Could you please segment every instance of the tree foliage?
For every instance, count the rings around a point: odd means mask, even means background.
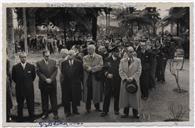
[[[165,26],[166,26],[173,23],[178,24],[176,25],[181,27],[179,28],[178,26],[178,35],[180,32],[184,32],[188,29],[189,31],[189,7],[174,7],[169,10],[169,15],[162,20],[162,25]]]
[[[68,23],[75,21],[76,23],[75,29],[76,28],[75,32],[78,30],[83,33],[92,33],[93,36],[96,36],[97,26],[97,16],[101,14],[102,11],[109,11],[109,9],[105,8],[97,8],[99,7],[91,8],[87,7],[73,8],[65,7],[67,8],[27,8],[28,14],[32,14],[33,13],[35,14],[36,26],[40,25],[47,24],[50,22],[62,29],[64,32],[68,32],[71,28],[69,27],[72,26]],[[23,25],[22,16],[23,18],[22,12],[22,8],[16,8],[15,11],[17,14],[17,18],[19,25]],[[26,20],[31,20],[29,19],[28,19],[28,15]]]
[[[137,25],[139,31],[141,29],[145,29],[149,32],[151,31],[148,29],[152,28],[153,32],[152,34],[156,34],[157,23],[158,23],[160,19],[159,14],[156,9],[155,7],[146,7],[145,9],[141,10],[136,10],[136,8],[132,7],[126,9],[125,10],[118,14],[117,18],[121,21],[120,22],[121,27],[128,28],[130,29],[126,29],[128,34],[129,32],[132,35],[136,33],[133,33],[133,26]]]

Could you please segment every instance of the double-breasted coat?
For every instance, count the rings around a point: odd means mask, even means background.
[[[141,62],[139,58],[133,57],[133,60],[129,66],[128,62],[128,58],[125,58],[121,59],[119,66],[119,74],[121,78],[120,96],[119,101],[119,108],[131,107],[138,110],[139,113],[140,109],[140,98],[141,100],[140,91],[139,79],[140,77],[142,68],[141,66]],[[123,80],[130,78],[130,77],[134,78],[136,80],[138,87],[138,91],[134,94],[129,93],[126,91],[125,84],[123,84]]]
[[[34,99],[34,88],[33,83],[35,79],[36,75],[35,68],[35,66],[29,63],[28,64],[27,62],[24,70],[21,64],[22,63],[17,63],[19,64],[14,65],[12,71],[12,78],[13,80],[16,84],[16,96],[17,96],[19,100],[21,96],[26,96],[30,97]]]
[[[68,102],[73,101],[71,102],[78,106],[80,105],[81,95],[81,86],[83,75],[83,67],[81,62],[75,59],[72,65],[69,64],[69,60],[67,60],[63,62],[62,61],[61,72],[63,74],[62,91],[62,102]]]
[[[89,66],[92,67],[92,86],[93,92],[92,99],[94,104],[101,102],[103,97],[102,95],[103,91],[103,86],[101,80],[101,78],[99,79],[96,78],[102,76],[98,76],[98,71],[99,73],[102,69],[103,65],[103,60],[101,56],[95,53],[92,58],[90,55],[88,55],[84,56],[83,61],[84,74],[84,78],[83,85],[84,83],[83,89],[84,87],[83,92],[83,99],[85,103],[87,100],[87,96],[88,92],[87,83],[89,82],[87,82],[89,74],[86,70],[88,65]]]

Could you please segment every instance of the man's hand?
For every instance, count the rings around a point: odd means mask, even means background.
[[[112,79],[113,78],[113,74],[110,74],[110,72],[107,76],[107,78]]]
[[[133,78],[131,77],[127,79],[128,82],[132,82],[133,80]]]
[[[48,78],[47,80],[46,78],[46,81],[49,85],[52,81],[52,80]]]
[[[89,65],[87,68],[88,73],[89,72],[93,71],[92,70],[92,69]]]

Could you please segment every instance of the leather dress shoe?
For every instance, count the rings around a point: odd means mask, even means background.
[[[66,117],[70,117],[71,115],[71,113],[66,113]]]
[[[97,112],[102,112],[102,110],[98,109],[94,110]]]
[[[59,118],[58,115],[54,115],[53,119],[56,120],[60,119]]]
[[[48,118],[48,115],[44,115],[41,117],[43,120]]]
[[[133,117],[139,119],[140,115],[139,117],[139,114],[135,115],[133,115]]]
[[[117,111],[113,112],[116,114],[114,115],[119,115],[119,112]]]
[[[126,115],[121,115],[121,118],[128,118],[128,115],[124,114]]]
[[[77,112],[73,112],[73,114],[78,115],[80,115],[80,113],[76,111]]]
[[[149,97],[142,97],[142,99],[146,101],[148,98]]]
[[[88,113],[90,113],[92,111],[89,109],[85,111]]]
[[[102,112],[100,116],[103,117],[107,116],[107,112]]]

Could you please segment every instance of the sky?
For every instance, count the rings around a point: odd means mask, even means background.
[[[168,16],[169,10],[172,6],[173,7],[174,6],[165,5],[167,6],[153,6],[156,7],[158,12],[159,12],[161,18],[163,18],[167,16]],[[135,5],[136,9],[141,10],[145,8],[147,6],[143,5]]]

